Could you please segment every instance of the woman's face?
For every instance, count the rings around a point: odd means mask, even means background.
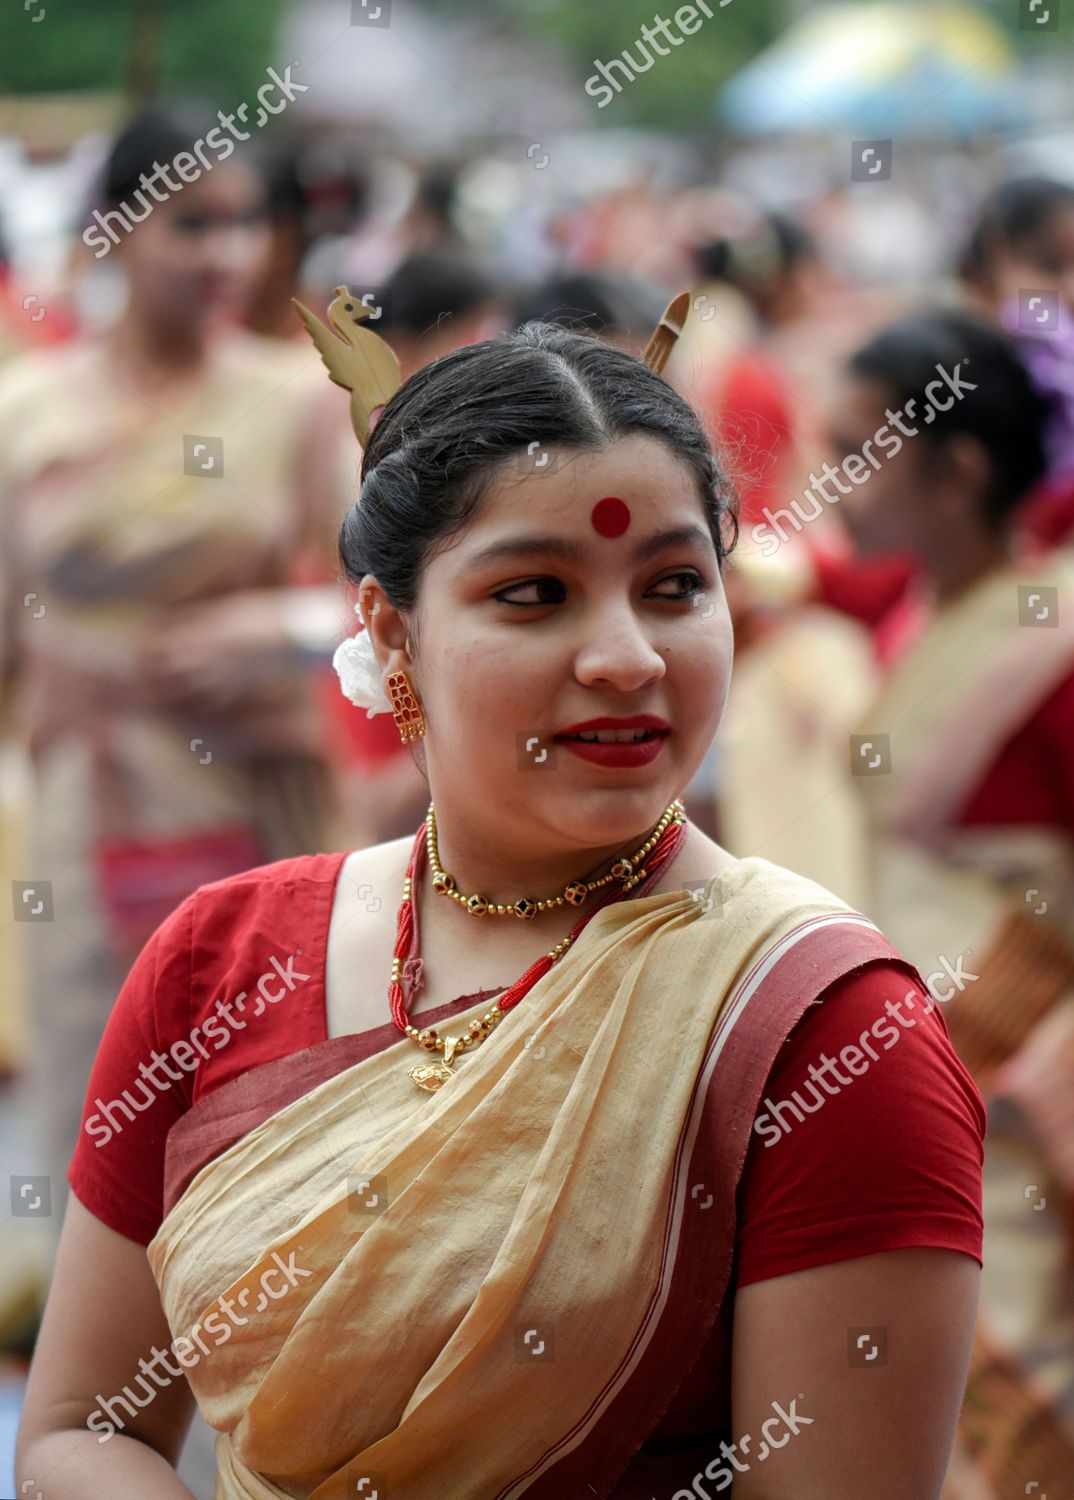
[[[833,481],[830,492],[837,500],[836,507],[862,559],[899,553],[919,557],[926,551],[935,520],[934,509],[939,478],[934,449],[921,426],[923,411],[904,412],[891,392],[875,381],[844,373],[833,396],[827,432],[827,458],[848,493],[844,495]],[[853,455],[862,455],[867,468],[852,464],[848,475],[841,465]],[[861,481],[855,484],[849,475],[857,475]],[[902,422],[890,420],[889,411]]]
[[[1030,291],[1055,291],[1070,310],[1074,310],[1074,206],[1064,206],[1053,212],[1039,232],[1016,246],[999,251],[995,258],[995,277],[1003,299],[1015,300]]]
[[[236,160],[216,165],[157,204],[143,221],[136,224],[120,244],[130,280],[132,299],[147,312],[172,321],[201,320],[222,308],[237,309],[268,253],[269,237],[261,180],[251,165]]]
[[[538,844],[601,847],[653,823],[690,781],[716,735],[727,693],[732,661],[732,630],[716,557],[693,476],[658,440],[635,434],[599,450],[549,449],[508,462],[491,486],[482,508],[463,534],[427,563],[421,587],[416,668],[408,671],[425,711],[427,767],[433,799],[459,807],[477,796],[501,829],[526,827]],[[573,725],[604,717],[624,719],[649,714],[667,723],[652,758],[618,766],[581,757],[560,736]],[[594,522],[607,518],[627,523],[618,534],[601,534]],[[671,530],[691,533],[677,540],[659,540]]]

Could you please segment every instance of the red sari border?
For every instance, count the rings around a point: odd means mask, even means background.
[[[168,1133],[165,1150],[163,1197],[163,1217],[169,1213],[201,1169],[262,1123],[342,1071],[381,1052],[401,1039],[393,1021],[360,1033],[349,1033],[314,1043],[298,1051],[259,1064],[204,1096],[175,1122]],[[467,995],[420,1013],[422,1024],[433,1025],[498,994],[502,989],[489,989]]]

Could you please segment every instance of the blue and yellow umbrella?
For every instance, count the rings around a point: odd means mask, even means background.
[[[1025,114],[1016,55],[1007,34],[993,20],[970,6],[881,3],[826,6],[810,13],[728,82],[717,101],[717,113],[734,132],[747,135],[836,131],[863,137],[966,135],[1016,124]]]

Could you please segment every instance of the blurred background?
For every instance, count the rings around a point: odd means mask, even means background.
[[[329,661],[355,620],[335,568],[335,528],[355,494],[359,456],[342,391],[331,385],[289,299],[323,313],[339,284],[365,300],[407,375],[441,353],[537,317],[561,319],[639,354],[671,296],[689,289],[691,310],[666,374],[703,417],[740,499],[740,538],[726,582],[736,622],[737,672],[721,734],[684,795],[691,818],[738,856],[758,855],[810,875],[876,919],[924,972],[967,948],[995,957],[985,999],[953,1001],[946,1019],[979,1084],[1033,1135],[1051,1210],[1017,1209],[1046,1298],[1030,1319],[1000,1280],[988,1288],[1011,1368],[1033,1369],[1055,1453],[1074,1454],[1074,1123],[1070,1122],[1074,917],[1074,614],[1066,609],[1074,516],[1074,20],[1070,1],[723,0],[660,8],[651,0],[213,0],[96,0],[91,8],[28,0],[0,10],[0,853],[5,891],[0,940],[0,1495],[14,1494],[12,1456],[20,1393],[48,1276],[88,1069],[115,992],[149,933],[194,886],[271,859],[398,838],[425,816],[424,786],[387,715],[369,719],[342,699]],[[960,1440],[950,1495],[1021,1495],[1038,1476],[1030,1458],[990,1461],[987,1427]]]

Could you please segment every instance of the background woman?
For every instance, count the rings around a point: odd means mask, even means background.
[[[0,524],[3,528],[4,682],[7,720],[32,757],[33,779],[23,871],[41,921],[26,922],[27,991],[31,995],[28,1103],[38,1116],[57,1225],[89,1067],[120,984],[150,932],[195,886],[262,862],[334,843],[333,799],[307,673],[310,661],[293,633],[289,583],[321,574],[345,493],[342,451],[324,422],[321,374],[304,351],[237,330],[231,320],[265,244],[263,187],[256,169],[239,148],[158,202],[140,184],[211,128],[215,115],[146,111],[120,133],[105,164],[97,201],[117,236],[106,263],[122,265],[126,307],[109,327],[9,361],[0,375]]]
[[[944,980],[950,1035],[989,1103],[990,1131],[984,1174],[986,1247],[982,1308],[949,1496],[1016,1493],[1034,1478],[1043,1492],[1062,1492],[1074,1470],[1074,1306],[1071,1301],[1070,1163],[1074,1142],[1069,1103],[1074,1057],[1074,646],[1068,625],[1074,605],[1074,558],[1064,549],[1028,562],[1011,554],[1010,520],[1043,471],[1048,404],[1034,388],[1010,337],[968,314],[930,310],[886,328],[852,356],[839,394],[833,447],[850,453],[883,425],[885,408],[910,411],[920,430],[841,505],[863,556],[894,547],[915,556],[922,574],[899,654],[881,690],[855,728],[882,758],[876,773],[855,777],[870,821],[874,879],[870,908],[903,951],[924,969],[947,959],[958,978]],[[941,370],[962,379],[959,400],[943,380],[930,416],[924,395]]]

